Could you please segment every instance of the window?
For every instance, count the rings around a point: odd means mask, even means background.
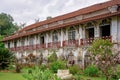
[[[94,25],[91,23],[87,23],[86,30],[86,38],[94,38]]]
[[[16,49],[17,45],[17,41],[14,41],[14,46]]]
[[[68,40],[74,40],[75,38],[75,30],[72,26],[68,31]]]
[[[102,23],[100,25],[100,33],[101,37],[110,36],[110,22],[105,19],[106,20],[102,20]]]
[[[58,35],[57,31],[54,31],[53,34],[53,42],[57,42],[58,40]]]
[[[24,46],[25,44],[25,39],[22,39],[21,44],[21,46]]]
[[[10,42],[8,42],[8,48],[10,48]]]
[[[40,36],[40,44],[44,44],[45,43],[44,36],[42,33]]]
[[[32,36],[29,40],[29,45],[33,45],[34,44],[33,40],[34,40]]]

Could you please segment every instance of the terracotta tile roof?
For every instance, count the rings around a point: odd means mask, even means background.
[[[62,20],[73,17],[80,15],[85,14],[96,11],[106,8],[113,5],[120,4],[120,0],[113,0],[109,1],[102,3],[97,4],[84,8],[81,9],[70,13],[58,16],[53,18],[49,20],[42,21],[38,23],[37,23],[27,26],[18,32],[20,32],[26,30],[28,30],[42,25],[47,24],[61,20]]]
[[[72,22],[60,25],[54,26],[49,28],[43,29],[45,30],[40,30],[26,33],[25,34],[13,35],[5,38],[3,41],[12,40],[13,39],[22,37],[30,35],[35,34],[42,32],[43,32],[56,29],[65,27],[71,25],[81,24],[86,22],[93,21],[106,18],[108,17],[117,16],[115,15],[120,15],[120,10],[119,12],[113,13],[109,13],[101,15],[96,16],[82,20]]]
[[[118,5],[119,4],[120,6],[120,0],[112,0],[110,1],[98,4],[88,7],[75,11],[64,15],[58,16],[49,20],[42,21],[38,23],[27,26],[18,32],[18,33],[24,31],[29,30],[36,27],[46,24],[47,24],[58,21],[66,19],[80,15],[89,13],[103,9],[113,5]],[[54,26],[50,28],[47,28],[43,30],[34,31],[32,32],[28,32],[24,34],[20,34],[16,35],[16,34],[5,38],[3,41],[11,40],[17,38],[18,38],[29,35],[34,34],[36,34],[40,32],[47,31],[53,29],[55,29],[63,27],[70,25],[72,25],[85,22],[92,20],[95,20],[103,18],[112,16],[120,14],[120,12],[116,12],[118,13],[111,13],[102,15],[96,16],[89,18],[78,21],[76,21],[60,25]]]

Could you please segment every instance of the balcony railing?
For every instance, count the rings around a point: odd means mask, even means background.
[[[48,43],[48,48],[60,48],[60,42],[50,42],[52,43]]]
[[[46,44],[36,44],[36,49],[39,49],[46,48]]]
[[[50,43],[48,43],[48,46],[46,47],[46,44],[35,44],[35,45],[27,45],[27,46],[21,46],[21,47],[10,48],[11,51],[22,51],[22,50],[36,50],[36,49],[44,49],[44,48],[60,48],[60,47],[78,47],[78,46],[84,46],[86,45],[88,46],[91,45],[93,41],[94,41],[95,39],[105,39],[106,40],[106,39],[112,41],[112,37],[111,36],[105,36],[101,38],[87,38],[87,39],[80,39],[80,43],[79,43],[79,40],[67,40],[62,42],[62,46],[61,46],[61,42],[50,42]],[[79,44],[81,44],[79,45]]]
[[[112,37],[110,36],[103,36],[102,38],[98,37],[100,38],[93,38],[81,39],[80,42],[81,45],[88,45],[92,44],[92,42],[96,39],[103,39],[112,41]]]
[[[68,47],[69,46],[73,47],[77,47],[79,44],[78,40],[65,40],[67,41],[63,41],[63,46]]]

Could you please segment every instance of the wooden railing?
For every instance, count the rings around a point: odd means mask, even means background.
[[[39,49],[46,48],[46,44],[36,44],[36,49]]]
[[[68,47],[69,46],[74,47],[72,46],[77,47],[79,44],[78,40],[65,40],[67,41],[63,41],[63,47]]]
[[[103,39],[112,41],[112,37],[110,36],[103,36],[102,38],[98,37],[99,38],[93,38],[81,39],[80,41],[80,45],[88,45],[92,44],[92,42],[96,39]]]
[[[100,39],[101,38],[88,38],[86,39],[80,39],[80,43],[79,40],[66,40],[62,42],[62,44],[61,46],[61,42],[52,42],[48,43],[48,46],[45,45],[47,44],[40,44],[30,45],[18,47],[12,48],[9,49],[12,51],[16,51],[29,50],[43,49],[46,48],[54,48],[67,47],[74,47],[83,46],[87,45],[87,46],[91,45],[94,40],[96,39]],[[106,36],[102,37],[101,39],[105,39],[106,41],[106,39],[112,41],[112,37],[110,36]]]
[[[60,42],[51,42],[49,43],[48,44],[48,48],[60,48],[61,44],[60,46]]]

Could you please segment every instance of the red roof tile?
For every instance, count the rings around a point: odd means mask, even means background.
[[[64,15],[58,16],[49,20],[42,21],[38,23],[37,23],[27,26],[18,32],[18,33],[24,31],[29,30],[36,27],[46,24],[47,24],[61,20],[67,19],[73,17],[80,15],[85,14],[96,11],[106,8],[113,5],[118,5],[119,4],[120,6],[120,0],[112,0],[110,1],[98,4],[88,7],[75,11]],[[9,37],[7,37],[2,41],[12,40],[10,39],[18,38],[24,36],[30,35],[31,34],[35,34],[39,32],[45,31],[49,31],[48,30],[57,28],[64,27],[68,25],[72,25],[78,23],[84,22],[97,19],[106,17],[109,16],[107,17],[115,15],[120,14],[120,12],[118,12],[116,13],[106,14],[93,17],[78,21],[75,21],[71,23],[68,23],[60,25],[54,26],[50,28],[45,29],[43,30],[35,31],[28,33],[23,34],[13,35]]]
[[[76,16],[89,13],[92,12],[106,8],[113,5],[120,4],[120,0],[113,0],[106,2],[97,4],[84,8],[81,9],[70,13],[58,16],[53,18],[49,20],[42,21],[38,23],[37,23],[27,26],[21,30],[20,29],[20,33],[22,31],[31,29],[42,25],[47,24],[61,20],[62,20]]]

